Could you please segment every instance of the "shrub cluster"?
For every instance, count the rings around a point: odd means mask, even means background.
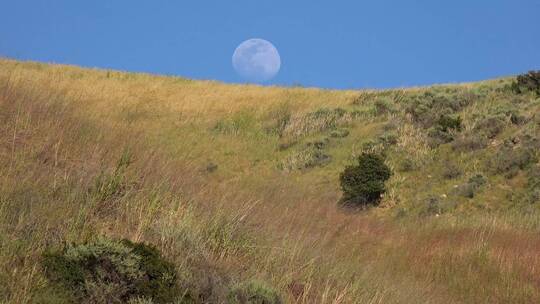
[[[343,196],[340,203],[347,206],[365,206],[378,203],[382,194],[386,191],[385,182],[391,177],[391,170],[385,163],[383,157],[374,153],[364,153],[358,157],[358,164],[346,167],[340,176],[341,187],[343,192]]]
[[[528,135],[523,135],[507,141],[498,150],[487,162],[487,166],[496,174],[503,174],[508,178],[514,177],[519,171],[530,167],[530,166],[538,161],[538,152],[540,149],[540,139],[534,136]]]
[[[460,116],[453,116],[442,114],[433,127],[428,130],[428,134],[430,139],[430,144],[433,146],[438,146],[438,145],[450,142],[454,140],[454,133],[461,131],[462,127],[462,122]]]
[[[481,120],[469,131],[456,138],[452,144],[452,149],[455,151],[472,151],[485,148],[488,144],[489,140],[493,139],[503,131],[505,126],[505,118],[500,115],[487,117]]]
[[[169,303],[177,299],[178,294],[176,285],[177,275],[173,264],[165,260],[155,247],[141,243],[134,243],[128,240],[115,241],[103,239],[92,242],[78,245],[69,245],[60,250],[44,252],[42,261],[46,277],[54,284],[73,296],[73,301],[81,303],[122,303],[141,298],[150,299],[155,303]]]
[[[530,203],[540,203],[540,166],[536,165],[530,169],[528,173],[527,192],[527,196],[526,200]]]
[[[374,114],[377,116],[395,112],[395,111],[392,98],[384,97],[380,97],[375,100],[373,105],[374,107]]]
[[[488,144],[487,138],[478,133],[470,133],[470,132],[461,135],[452,142],[451,146],[454,151],[463,151],[461,152],[473,151],[485,148]]]
[[[527,74],[519,75],[516,80],[512,85],[513,91],[519,94],[530,92],[534,92],[540,96],[540,71],[529,71]]]
[[[498,134],[502,132],[504,128],[505,122],[503,118],[498,116],[492,116],[494,117],[489,117],[482,120],[478,122],[474,128],[474,131],[479,134],[491,139],[495,138]]]
[[[468,198],[473,198],[478,190],[486,183],[486,179],[483,175],[479,174],[476,175],[471,177],[467,182],[467,183],[461,185],[457,188],[456,189],[456,193],[461,196]]]
[[[437,196],[429,195],[424,201],[423,207],[420,210],[419,215],[424,216],[437,216],[443,214],[452,210],[456,208],[456,203],[452,201],[448,201],[444,200]]]
[[[393,132],[386,132],[373,139],[371,139],[363,143],[360,150],[364,153],[375,153],[379,154],[384,155],[388,149],[392,146],[397,144],[399,139],[397,135]]]
[[[458,177],[463,173],[461,169],[458,165],[453,162],[447,162],[442,172],[442,174],[443,178],[448,179],[454,179]]]
[[[413,122],[419,124],[425,128],[429,128],[438,123],[442,123],[442,126],[453,127],[452,123],[457,123],[456,120],[447,119],[451,115],[461,110],[468,105],[474,99],[465,92],[456,91],[446,92],[437,92],[427,91],[423,93],[411,96],[406,100],[407,104],[405,112],[411,116]],[[444,117],[442,122],[440,117]]]

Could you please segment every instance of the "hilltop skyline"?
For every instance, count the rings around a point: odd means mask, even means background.
[[[188,4],[168,2],[158,5],[154,3],[135,3],[128,1],[80,3],[64,1],[21,1],[6,3],[0,15],[0,56],[23,60],[30,60],[180,76],[198,79],[209,79],[233,83],[243,82],[231,65],[231,57],[238,44],[250,38],[260,38],[270,40],[280,52],[282,64],[280,73],[268,85],[299,85],[329,88],[382,88],[424,85],[436,83],[465,82],[517,74],[540,67],[540,27],[536,14],[540,11],[540,3],[530,0],[514,2],[498,1],[469,3],[463,0],[446,3],[429,3],[413,4],[409,2],[372,1],[360,4],[353,1],[341,1],[337,3],[325,3],[272,1],[223,3],[215,1],[202,1]]]

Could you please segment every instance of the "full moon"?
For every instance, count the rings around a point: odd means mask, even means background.
[[[281,61],[278,51],[271,42],[261,39],[250,39],[241,43],[236,49],[233,55],[232,60],[233,67],[240,76],[248,81],[259,82],[264,82],[269,80],[276,76],[280,69]]]

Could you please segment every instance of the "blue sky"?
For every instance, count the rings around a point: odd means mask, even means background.
[[[281,71],[269,84],[317,86],[328,88],[381,88],[479,80],[520,73],[540,68],[540,0],[469,0],[435,1],[379,0],[375,1],[259,0],[136,1],[112,0],[77,1],[70,0],[54,1],[3,0],[0,9],[0,55],[11,58],[182,76],[199,79],[213,79],[228,82],[243,82],[231,66],[231,57],[237,45],[248,38],[261,38],[271,41],[279,50],[282,62]]]

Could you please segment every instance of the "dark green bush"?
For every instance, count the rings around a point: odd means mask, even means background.
[[[276,291],[263,283],[258,281],[251,281],[237,285],[231,289],[227,298],[229,304],[279,304],[283,303],[282,299]]]
[[[520,94],[528,92],[533,92],[540,96],[540,71],[531,71],[526,74],[518,75],[516,81],[512,84],[512,88],[514,92]]]
[[[527,117],[524,116],[519,114],[520,113],[512,113],[510,116],[510,120],[512,124],[517,125],[522,125],[526,123],[527,121]]]
[[[42,262],[45,274],[52,284],[66,291],[73,296],[74,301],[84,303],[123,303],[136,298],[145,298],[150,299],[155,303],[170,303],[178,297],[176,282],[177,277],[174,265],[164,259],[155,247],[141,243],[134,243],[128,240],[116,241],[104,239],[100,239],[93,242],[76,245],[69,245],[60,250],[44,252]]]
[[[454,117],[449,115],[441,115],[433,127],[428,130],[429,142],[430,146],[435,147],[441,144],[448,143],[454,140],[454,135],[456,131],[460,131],[462,127],[461,124],[461,118],[458,116]]]
[[[453,130],[457,131],[461,131],[462,126],[462,122],[460,117],[458,116],[452,117],[454,116],[446,115],[441,115],[438,120],[436,124],[437,129],[438,129],[443,132],[449,132]]]
[[[358,164],[346,167],[340,176],[341,187],[343,192],[343,196],[340,202],[344,205],[351,206],[364,206],[378,203],[382,194],[386,191],[385,186],[385,182],[391,177],[391,170],[385,163],[383,157],[377,154],[371,153],[364,153],[358,157]]]

